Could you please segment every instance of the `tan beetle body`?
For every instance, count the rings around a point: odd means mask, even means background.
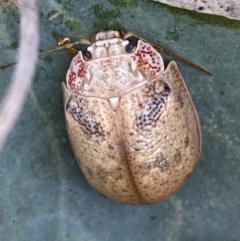
[[[149,44],[139,39],[134,49],[130,41],[123,39],[116,30],[97,33],[84,58],[81,51],[75,56],[68,71],[66,84],[63,83],[64,106],[67,128],[72,148],[79,165],[89,183],[96,189],[104,195],[120,202],[132,204],[151,204],[165,199],[180,189],[188,179],[198,162],[201,150],[201,136],[199,120],[187,88],[175,62],[170,62],[165,71],[161,55]]]

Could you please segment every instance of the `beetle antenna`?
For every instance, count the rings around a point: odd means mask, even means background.
[[[73,48],[72,47],[79,44],[83,44],[87,45],[89,44],[85,41],[87,40],[82,39],[73,43],[72,44],[68,38],[64,38],[64,39],[59,41],[59,47],[55,48],[40,52],[38,56],[40,57],[40,56],[53,52],[65,49],[72,55],[76,55],[76,50],[77,52],[79,51]],[[1,68],[2,70],[15,65],[18,62],[13,62],[2,66],[0,66],[0,70]],[[69,42],[65,41],[68,40],[69,40]]]
[[[210,76],[212,76],[212,73],[206,70],[200,66],[192,62],[191,62],[184,58],[176,54],[162,46],[158,44],[156,44],[141,37],[134,33],[134,32],[131,31],[126,34],[125,33],[124,39],[126,39],[130,37],[135,37],[144,41],[145,42],[147,42],[155,48],[166,53],[166,54],[171,55],[175,58],[192,67]]]

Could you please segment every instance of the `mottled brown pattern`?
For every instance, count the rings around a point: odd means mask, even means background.
[[[90,111],[88,107],[88,102],[85,98],[73,97],[68,101],[68,102],[66,106],[66,111],[73,117],[75,121],[77,121],[82,130],[87,134],[92,135],[103,135],[103,129],[100,122],[95,121],[96,117],[96,113],[94,111]]]
[[[156,123],[159,119],[161,115],[165,111],[168,99],[170,95],[170,91],[169,87],[165,82],[161,81],[156,81],[156,83],[152,84],[153,83],[147,84],[146,83],[144,90],[143,89],[143,94],[145,97],[145,101],[139,104],[141,107],[141,111],[136,117],[137,126],[140,128],[143,128],[150,125],[151,126]]]

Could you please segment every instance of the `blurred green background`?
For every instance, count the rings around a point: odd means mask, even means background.
[[[7,142],[0,159],[0,241],[57,241],[113,241],[143,241],[147,240],[156,241],[162,240],[171,241],[222,241],[240,241],[239,219],[240,215],[240,80],[239,74],[240,64],[240,21],[229,20],[221,17],[200,14],[174,8],[149,0],[103,0],[99,1],[87,0],[78,1],[50,0],[48,1],[38,1],[40,18],[41,50],[51,49],[57,45],[58,38],[67,36],[75,41],[81,38],[91,39],[99,30],[112,29],[135,32],[139,35],[166,47],[212,72],[214,76],[210,77],[177,61],[180,70],[187,84],[199,115],[202,127],[203,148],[199,165],[189,181],[183,189],[166,201],[150,206],[132,206],[120,204],[105,198],[89,186],[78,167],[70,147],[66,131],[62,101],[61,82],[65,80],[65,75],[72,58],[63,51],[53,53],[40,58],[31,90],[26,104],[18,122]],[[14,60],[18,43],[19,19],[18,9],[13,4],[5,9],[0,9],[0,66]],[[13,67],[0,72],[0,101],[8,86],[13,69]],[[165,56],[167,61],[174,59],[170,56]]]

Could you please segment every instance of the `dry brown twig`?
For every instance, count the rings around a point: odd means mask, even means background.
[[[19,8],[19,0],[0,0],[0,6],[4,7],[2,8],[7,8],[9,5],[14,4]]]
[[[18,117],[22,110],[29,91],[37,62],[38,58],[39,32],[39,24],[38,13],[37,9],[36,0],[20,0],[20,37],[18,50],[17,57],[17,64],[13,74],[11,78],[11,83],[7,92],[4,97],[2,102],[0,106],[0,153],[8,136],[17,121]]]

